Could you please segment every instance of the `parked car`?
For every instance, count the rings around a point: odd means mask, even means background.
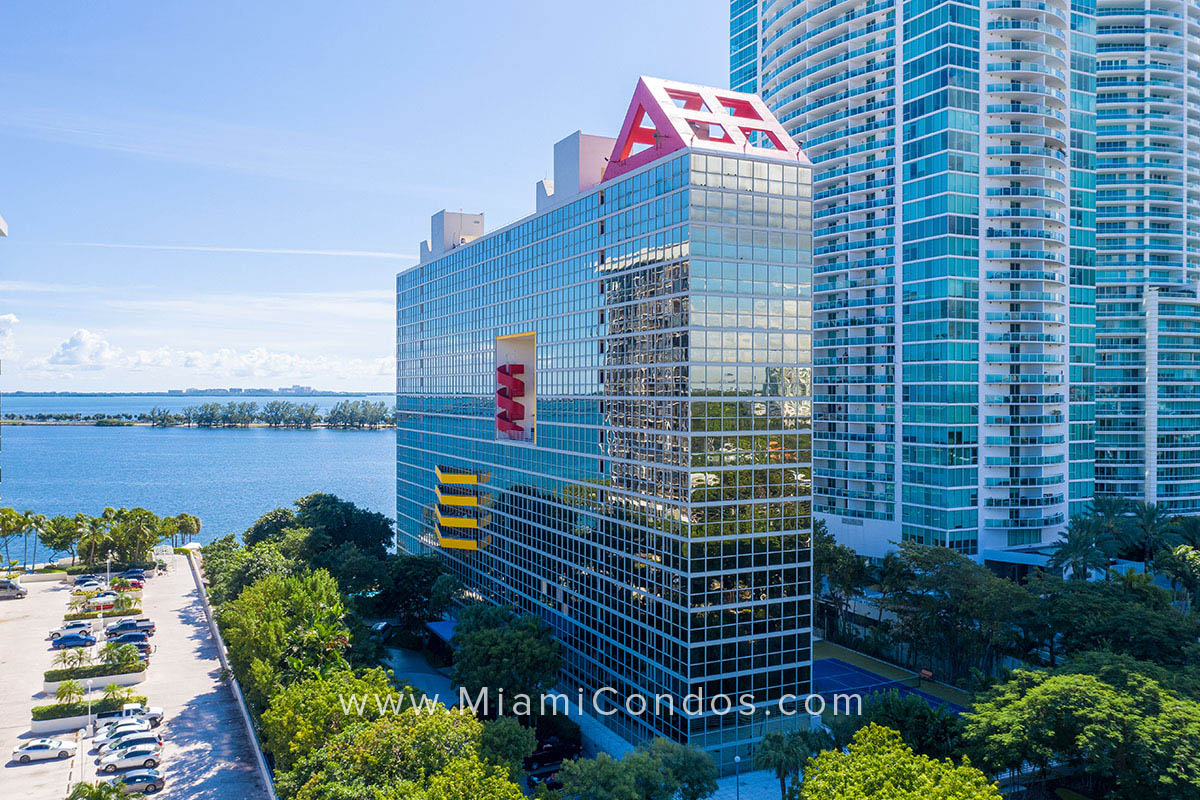
[[[16,580],[4,578],[0,580],[0,599],[20,599],[28,596],[28,589],[20,585]]]
[[[120,573],[115,577],[130,580],[134,580],[145,581],[145,570],[138,568],[130,568]]]
[[[164,787],[165,779],[161,773],[154,769],[134,769],[122,775],[107,779],[108,783],[118,788],[126,794],[142,793],[151,794],[158,792]]]
[[[530,789],[535,791],[537,786],[544,786],[550,790],[557,790],[563,788],[563,783],[559,780],[558,773],[561,768],[561,761],[544,767],[528,774],[527,781]]]
[[[92,592],[97,592],[105,590],[104,584],[98,581],[90,581],[83,583],[76,583],[71,591],[71,595],[83,595]]]
[[[76,585],[89,582],[101,582],[102,578],[98,575],[94,574],[82,574],[75,577],[72,583]]]
[[[112,636],[108,639],[108,643],[117,645],[126,644],[136,644],[148,643],[148,634],[140,631],[131,631]]]
[[[27,763],[37,760],[44,760],[69,757],[76,752],[77,747],[74,743],[53,739],[36,739],[19,745],[12,750],[12,759],[22,763]]]
[[[150,730],[140,731],[128,730],[121,735],[116,735],[98,746],[98,752],[103,755],[137,746],[150,746],[161,747],[163,742],[161,734]]]
[[[130,632],[140,632],[150,635],[154,635],[156,628],[155,623],[148,618],[131,618],[127,617],[117,622],[108,625],[105,629],[105,635],[110,638],[122,634]]]
[[[158,766],[161,760],[161,748],[154,746],[141,746],[114,752],[102,757],[98,761],[98,771],[112,773],[119,769],[126,769],[136,767],[152,768]]]
[[[117,722],[99,728],[92,740],[92,746],[97,748],[123,737],[151,731],[152,726],[148,721],[137,719],[123,719]]]
[[[123,578],[119,579],[114,579],[114,589],[121,592],[132,591],[138,591],[142,589],[144,585],[141,579],[135,578]]]
[[[50,631],[49,636],[50,639],[57,639],[64,635],[75,633],[90,634],[92,623],[90,620],[74,620],[66,622],[57,629]]]
[[[122,728],[109,735],[105,741],[98,743],[93,742],[93,747],[101,754],[105,754],[135,746],[150,745],[161,746],[163,742],[162,734],[155,730],[148,727],[148,723],[144,723],[147,727],[142,729],[128,728]]]
[[[95,645],[97,641],[97,638],[88,633],[77,632],[73,633],[64,634],[52,640],[51,645],[52,649],[61,649],[71,647],[89,647]]]
[[[122,710],[99,713],[95,715],[94,729],[98,731],[112,723],[127,720],[133,720],[144,721],[153,727],[161,723],[163,713],[161,707],[143,707],[140,702],[124,703]]]

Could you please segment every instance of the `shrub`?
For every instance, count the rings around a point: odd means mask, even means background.
[[[102,574],[105,570],[105,564],[102,560],[100,563],[89,566],[85,564],[78,564],[66,568],[67,575],[96,574]],[[131,563],[115,562],[109,565],[109,571],[114,574],[118,573],[130,568],[140,568],[149,572],[153,570],[157,564],[153,561]]]
[[[145,670],[145,664],[140,664],[123,666],[101,664],[70,668],[52,669],[44,672],[44,681],[55,682],[71,679],[78,680],[85,680],[100,677],[138,673]]]
[[[79,612],[64,614],[64,621],[99,619],[101,612],[92,611],[90,612]],[[142,615],[142,610],[138,607],[118,611],[112,610],[103,612],[106,619],[109,618],[125,616],[138,616]]]
[[[85,716],[88,712],[88,702],[76,702],[74,703],[58,703],[50,705],[39,706],[32,708],[32,720],[40,721],[77,716]],[[106,699],[94,700],[91,704],[91,709],[94,714],[120,710],[125,702],[139,702],[146,705],[147,699],[143,696],[134,696],[126,700],[110,700]]]

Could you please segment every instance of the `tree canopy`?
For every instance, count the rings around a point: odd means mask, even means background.
[[[1001,800],[1000,790],[966,760],[959,763],[916,754],[906,745],[898,732],[875,724],[869,724],[856,733],[845,751],[827,750],[808,761],[804,771],[804,780],[792,789],[791,800]]]

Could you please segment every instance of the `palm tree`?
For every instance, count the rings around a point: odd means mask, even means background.
[[[1169,558],[1163,559],[1162,571],[1171,576],[1173,586],[1177,583],[1181,585],[1185,594],[1185,613],[1189,612],[1200,594],[1200,549],[1186,544],[1177,546],[1170,554]]]
[[[124,644],[108,643],[101,648],[99,656],[102,662],[107,665],[127,667],[136,664],[139,659],[138,650],[131,644]]]
[[[78,783],[65,800],[131,800],[138,800],[145,796],[139,793],[127,796],[122,789],[112,784],[106,783],[91,784],[87,783]]]
[[[47,527],[47,521],[46,517],[31,510],[27,510],[21,514],[23,529],[23,560],[25,568],[28,569],[30,565],[28,558],[28,541],[30,532],[34,532],[34,562],[36,562],[36,552],[38,539],[45,531]]]
[[[104,551],[110,546],[111,519],[104,516],[98,517],[86,516],[82,528],[83,532],[81,536],[80,547],[87,550],[87,563],[89,568],[93,567],[97,550]],[[106,513],[112,510],[106,508]]]
[[[1130,504],[1128,500],[1119,496],[1104,495],[1092,498],[1090,515],[1097,519],[1106,539],[1111,540],[1115,546],[1120,543],[1124,535],[1126,518],[1130,511]]]
[[[797,774],[807,759],[798,740],[793,740],[791,736],[779,731],[772,731],[764,736],[755,749],[753,756],[753,765],[756,769],[773,771],[779,781],[782,799],[787,800],[787,781]]]
[[[21,534],[23,530],[23,520],[20,514],[11,508],[0,508],[0,537],[4,543],[4,560],[9,564],[13,563],[10,552],[10,541],[16,536]]]
[[[1200,549],[1200,516],[1181,516],[1176,518],[1176,533],[1181,544],[1188,545],[1194,548]]]
[[[180,536],[181,544],[186,544],[198,535],[202,527],[202,523],[199,517],[186,513],[180,513],[176,518],[178,521],[178,529]]]
[[[132,693],[130,688],[122,686],[114,682],[106,685],[103,690],[103,695],[105,699],[114,702],[118,702],[126,700]]]
[[[80,683],[74,680],[69,679],[61,682],[56,691],[55,696],[58,702],[64,704],[69,704],[77,702],[83,697],[84,689]]]
[[[1060,573],[1069,566],[1072,580],[1086,580],[1092,571],[1106,571],[1109,564],[1108,548],[1103,526],[1100,520],[1093,516],[1079,516],[1071,518],[1065,537],[1054,544],[1056,548],[1047,565]]]
[[[1153,503],[1139,501],[1132,504],[1132,514],[1127,523],[1127,541],[1132,547],[1142,550],[1144,571],[1149,574],[1151,560],[1160,550],[1171,547],[1175,543],[1174,519],[1165,509]]]

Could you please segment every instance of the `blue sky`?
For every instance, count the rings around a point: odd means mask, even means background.
[[[485,212],[489,229],[532,211],[535,181],[550,176],[552,143],[575,130],[615,136],[638,74],[727,86],[728,4],[714,0],[575,2],[240,2],[23,3],[8,6],[0,32],[0,214],[9,222],[9,239],[0,239],[0,387],[11,390],[138,391],[183,387],[312,385],[332,389],[390,389],[394,274],[411,262],[433,211],[443,208]]]

